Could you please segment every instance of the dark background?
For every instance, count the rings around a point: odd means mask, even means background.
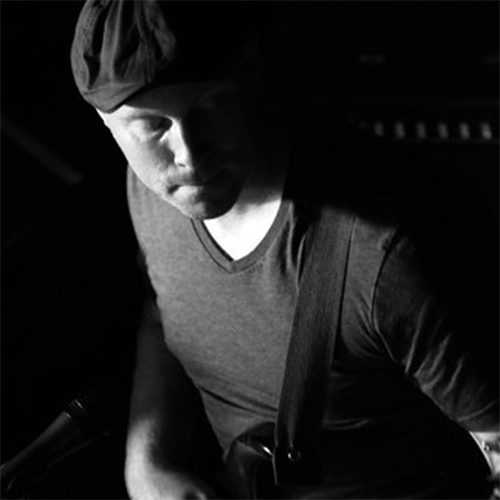
[[[130,360],[135,314],[134,279],[135,247],[124,199],[124,161],[94,112],[80,97],[72,80],[69,53],[73,30],[82,2],[74,1],[57,2],[40,1],[36,2],[2,2],[1,9],[1,285],[1,457],[4,462],[26,445],[56,417],[72,398],[94,385],[103,386],[111,376],[116,377],[117,389],[127,374],[124,368]],[[90,447],[61,465],[34,496],[42,498],[100,498],[125,497],[121,479],[123,442],[119,439]],[[122,400],[117,412],[124,408]]]
[[[3,463],[42,431],[77,392],[111,375],[127,381],[137,306],[137,277],[134,271],[136,249],[125,202],[125,162],[93,110],[81,99],[72,80],[69,53],[74,27],[82,1],[5,1],[1,3],[1,372],[1,457]],[[444,201],[461,198],[498,223],[498,33],[499,5],[495,2],[293,2],[293,8],[301,10],[301,22],[278,64],[283,94],[292,104],[309,106],[319,128],[328,127],[329,118],[339,110],[351,126],[380,140],[386,148],[402,147],[413,160],[400,166],[406,176],[439,178],[439,195]],[[118,432],[116,440],[97,445],[61,465],[38,494],[46,498],[118,498],[124,495],[121,482],[123,436]],[[248,2],[245,7],[265,11],[265,2]],[[225,1],[217,4],[223,15]],[[369,168],[377,170],[376,159]]]

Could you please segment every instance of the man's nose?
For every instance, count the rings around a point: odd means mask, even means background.
[[[169,141],[171,150],[174,155],[174,161],[177,166],[192,166],[193,162],[193,158],[192,149],[189,144],[183,126],[178,122],[173,124],[169,134]]]

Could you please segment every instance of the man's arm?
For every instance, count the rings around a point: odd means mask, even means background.
[[[134,500],[145,500],[178,498],[209,498],[213,495],[208,487],[183,469],[187,463],[199,420],[200,407],[197,403],[195,390],[180,364],[166,346],[158,311],[153,302],[149,301],[144,308],[142,324],[139,333],[137,347],[137,357],[131,401],[129,426],[126,449],[125,480],[130,497]]]

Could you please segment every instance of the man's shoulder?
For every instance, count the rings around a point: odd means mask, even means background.
[[[401,228],[396,222],[389,220],[372,219],[362,215],[356,215],[353,232],[352,247],[353,260],[359,263],[364,270],[369,266],[373,267],[373,272],[377,273],[398,234],[401,234]]]
[[[350,271],[351,279],[363,285],[373,292],[378,276],[385,260],[395,242],[399,237],[402,231],[400,226],[394,220],[369,217],[366,214],[354,214],[354,220],[351,245],[350,258]]]
[[[351,255],[359,256],[380,255],[380,259],[388,251],[396,235],[400,235],[405,233],[404,225],[397,215],[389,211],[379,210],[370,211],[363,207],[350,204],[334,199],[328,199],[317,200],[308,206],[311,219],[329,216],[332,223],[347,224],[352,220],[351,241]]]

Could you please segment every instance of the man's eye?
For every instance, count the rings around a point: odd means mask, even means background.
[[[171,120],[165,117],[149,117],[137,121],[135,125],[136,133],[140,136],[151,136],[159,134],[162,134],[170,128],[171,124]]]
[[[156,118],[151,118],[145,121],[144,126],[146,132],[151,133],[169,130],[167,129],[170,128],[171,122],[170,120],[164,117],[154,117]]]

